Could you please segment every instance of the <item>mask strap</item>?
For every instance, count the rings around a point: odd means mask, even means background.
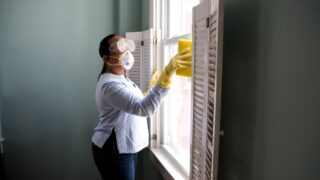
[[[112,64],[107,62],[105,63],[109,66],[121,66],[121,64]]]
[[[107,56],[110,58],[115,59],[119,59],[117,57],[111,56]]]
[[[117,63],[119,64],[112,64],[108,62],[105,63],[109,66],[121,66],[121,64]],[[118,59],[118,58],[112,56],[108,56],[109,58]]]

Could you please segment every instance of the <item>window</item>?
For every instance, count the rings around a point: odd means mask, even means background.
[[[175,76],[167,98],[165,98],[162,108],[153,117],[154,119],[150,121],[151,141],[151,159],[159,169],[165,179],[217,179],[219,140],[219,136],[224,133],[220,129],[221,80],[222,75],[223,19],[223,0],[200,0],[179,0],[165,0],[163,1],[150,1],[151,12],[151,19],[150,24],[155,32],[152,37],[156,37],[158,41],[153,41],[156,45],[146,49],[143,47],[140,55],[143,54],[141,62],[142,68],[145,63],[145,52],[152,52],[149,59],[155,66],[150,65],[150,70],[154,67],[160,69],[164,67],[173,55],[177,53],[177,45],[179,39],[191,39],[191,30],[192,28],[193,50],[193,78],[188,78]],[[147,76],[140,72],[140,80]],[[139,57],[139,52],[136,56]]]
[[[167,37],[167,38],[184,35],[185,34],[191,34],[192,26],[192,8],[200,2],[200,0],[167,0],[163,10],[163,18],[165,19],[164,24],[165,29],[166,27],[166,31],[165,33]]]
[[[173,159],[174,159],[181,168],[186,174],[189,174],[190,160],[191,121],[191,78],[179,76],[175,76],[168,95],[163,104],[163,113],[161,113],[161,148]],[[162,26],[164,30],[162,35],[163,49],[164,65],[168,63],[171,57],[177,53],[177,44],[179,39],[191,39],[192,21],[192,7],[198,4],[201,0],[168,0],[163,3],[162,17],[163,21]]]
[[[164,101],[164,106],[163,121],[162,128],[163,126],[163,131],[162,145],[165,150],[181,164],[185,172],[188,173],[190,156],[190,139],[191,111],[191,79],[189,78],[176,76],[173,80],[168,96]],[[173,55],[177,53],[177,44],[167,45],[166,50],[168,55],[166,59],[170,59]]]

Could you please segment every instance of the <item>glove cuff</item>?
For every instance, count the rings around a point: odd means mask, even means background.
[[[167,69],[167,67],[165,67],[160,75],[160,76],[157,81],[157,85],[162,88],[168,88],[170,85],[172,81],[171,79],[174,73],[169,73]]]

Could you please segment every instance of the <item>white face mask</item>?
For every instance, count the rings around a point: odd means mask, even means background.
[[[121,62],[118,64],[114,64],[106,63],[110,66],[116,66],[120,65],[126,70],[130,70],[132,67],[134,63],[134,58],[131,52],[129,51],[125,51],[127,52],[124,52],[121,56],[119,60]],[[115,59],[118,59],[112,56],[108,56]]]

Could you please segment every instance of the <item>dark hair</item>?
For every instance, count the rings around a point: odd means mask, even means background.
[[[110,46],[110,42],[109,42],[111,38],[113,38],[115,36],[121,36],[117,34],[111,34],[102,39],[102,41],[100,43],[99,50],[99,54],[101,58],[105,55],[110,55],[110,49],[109,51]],[[107,67],[106,62],[105,64],[104,62],[103,67],[99,75],[98,80],[100,77],[105,71]]]

